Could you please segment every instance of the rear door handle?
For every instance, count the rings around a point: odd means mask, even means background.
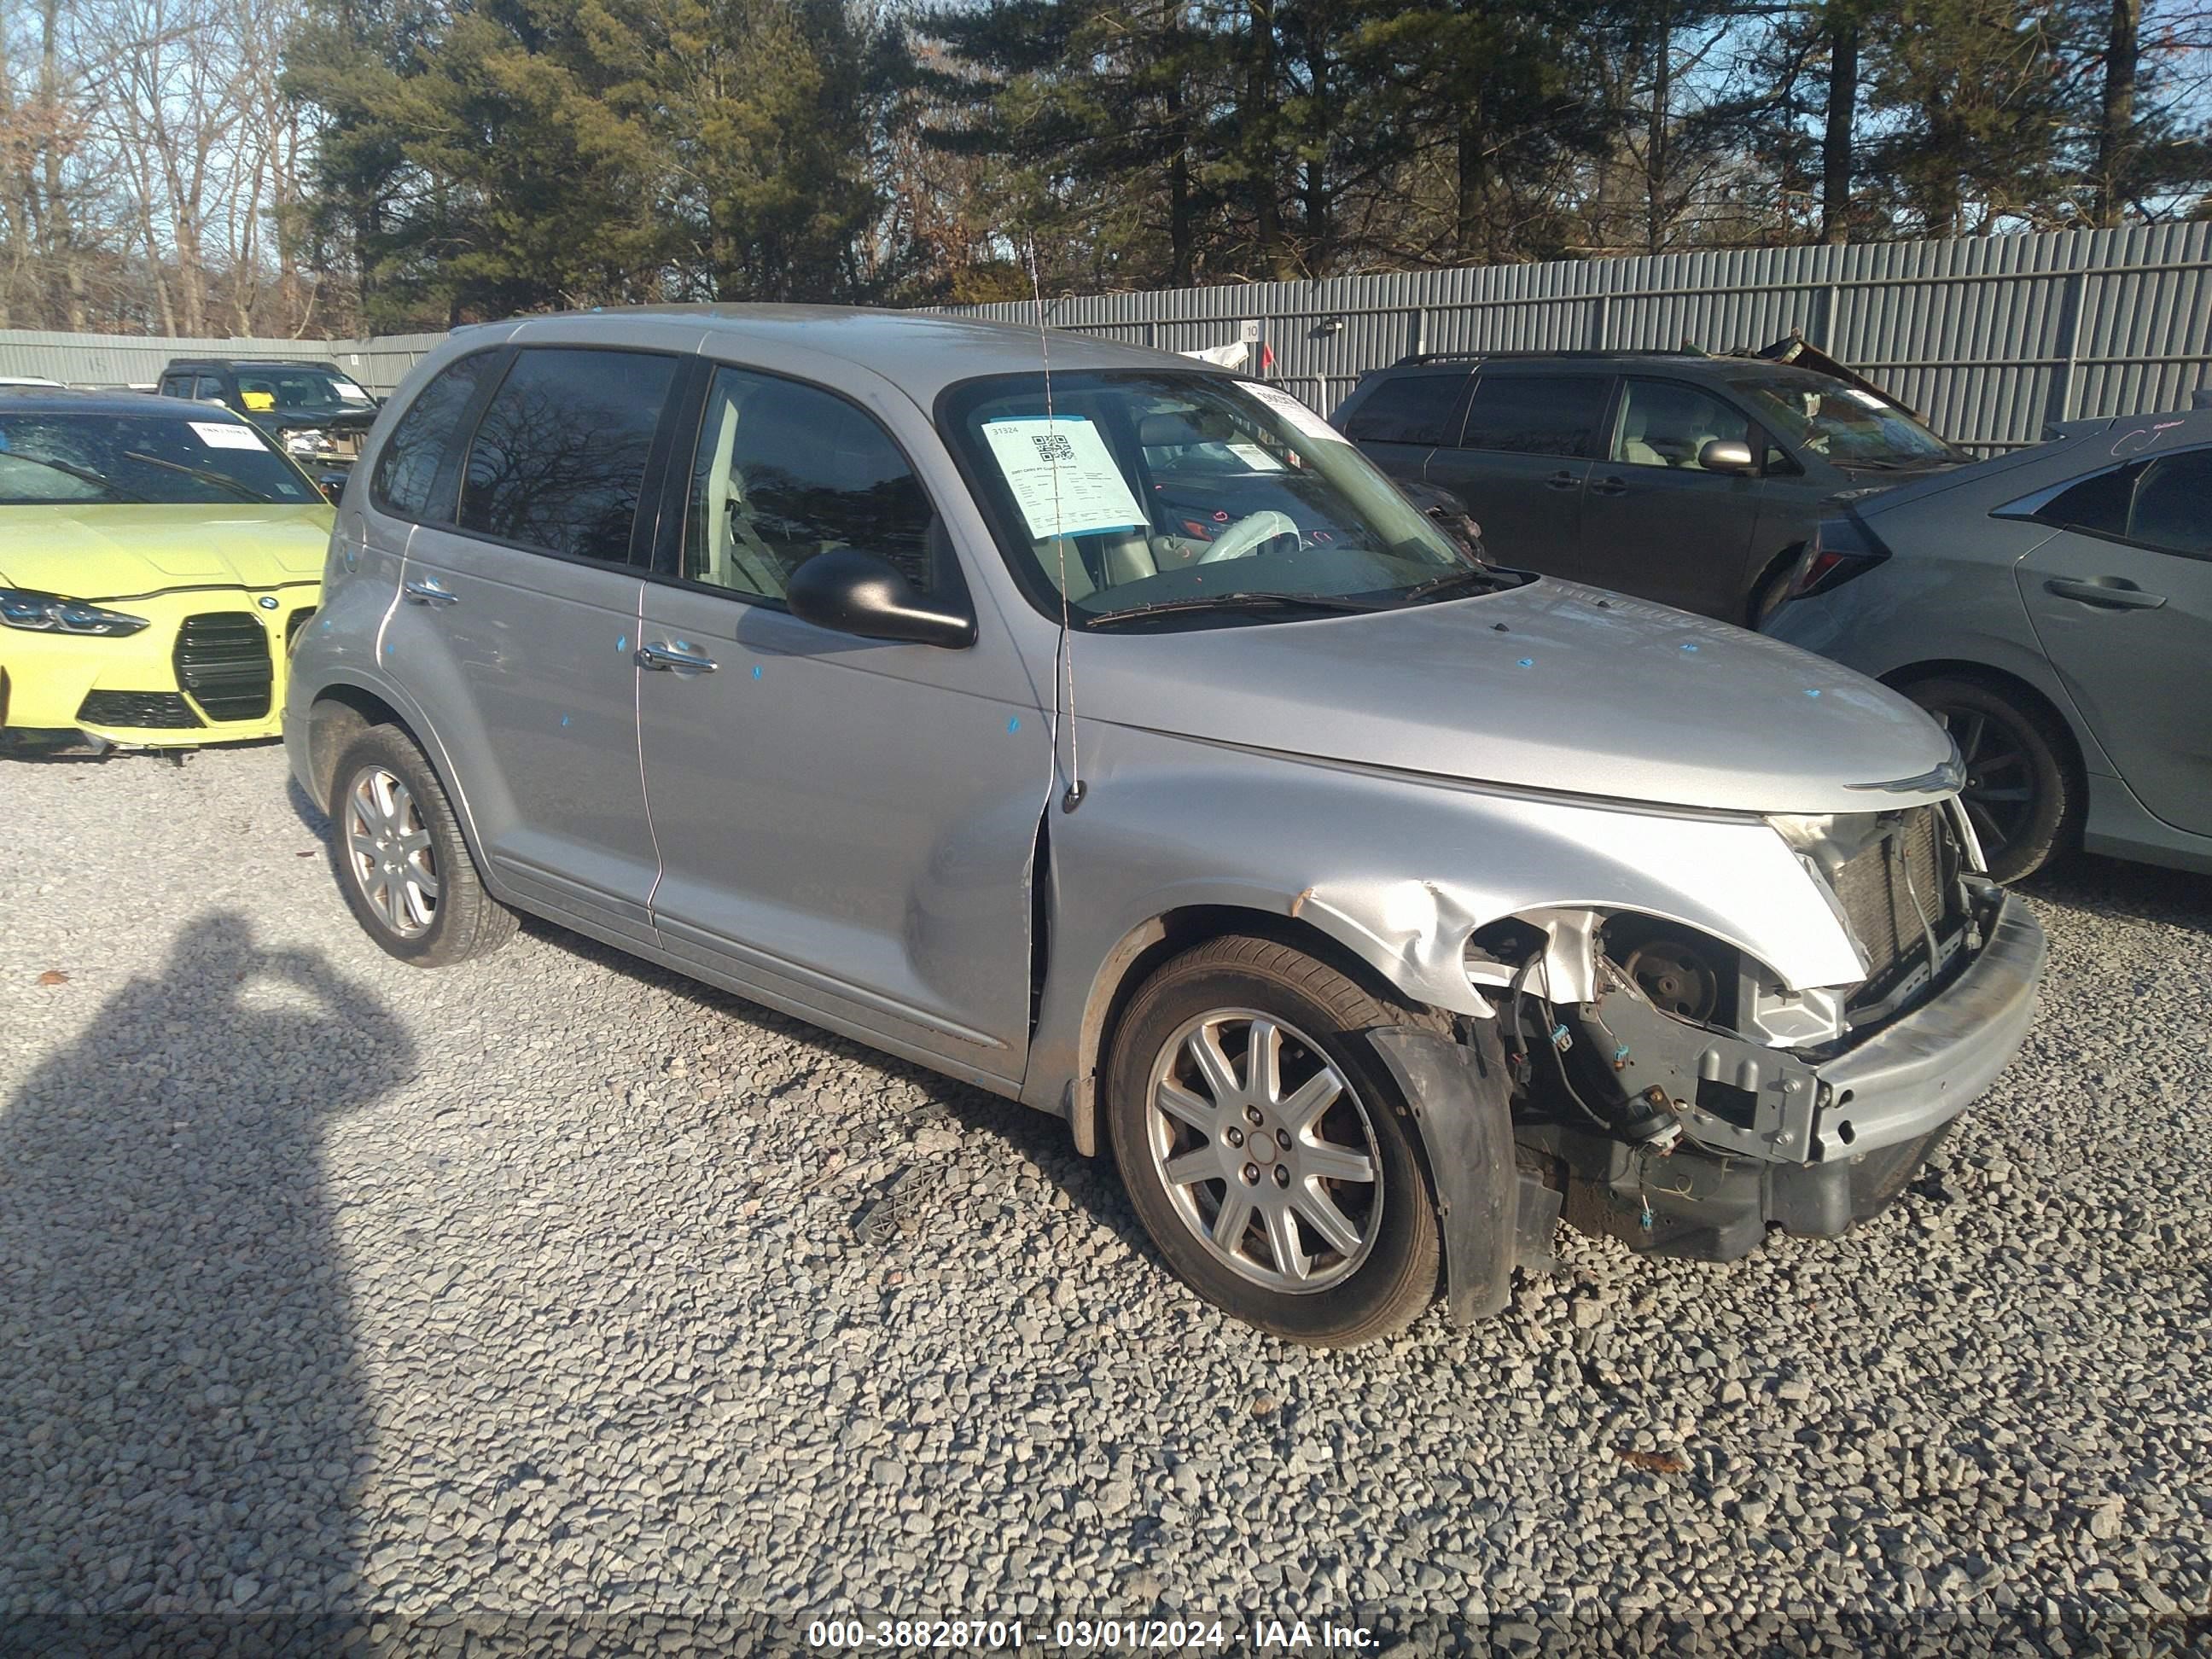
[[[1580,481],[1579,476],[1571,471],[1563,470],[1548,477],[1544,481],[1547,488],[1557,489],[1568,489],[1575,488]]]
[[[715,660],[695,651],[684,641],[656,641],[642,644],[635,653],[635,659],[639,668],[656,671],[692,673],[714,672],[720,667]]]
[[[434,579],[425,578],[410,580],[404,583],[404,592],[410,601],[428,605],[451,605],[458,602],[460,596],[444,586]]]
[[[1607,496],[1616,496],[1626,493],[1627,487],[1624,480],[1617,477],[1608,476],[1593,482],[1589,486],[1590,493]]]
[[[2046,592],[2100,608],[2118,610],[2160,608],[2167,602],[2166,596],[2148,592],[2116,576],[2089,579],[2053,578],[2044,582]]]

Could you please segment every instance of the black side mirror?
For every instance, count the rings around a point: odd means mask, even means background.
[[[963,606],[950,607],[918,592],[906,576],[881,556],[846,547],[821,553],[800,564],[787,583],[785,598],[792,614],[819,627],[868,639],[915,643],[957,649],[973,645],[976,631],[974,615]]]

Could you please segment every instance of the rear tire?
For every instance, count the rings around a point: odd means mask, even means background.
[[[1957,744],[1968,775],[1962,798],[1992,878],[2008,884],[2026,878],[2075,843],[2086,793],[2066,732],[2047,712],[2022,701],[2018,694],[1982,680],[1948,676],[1922,680],[1900,688],[1914,702],[1944,721]]]
[[[1346,1347],[1391,1334],[1419,1316],[1437,1291],[1442,1250],[1433,1200],[1404,1097],[1366,1036],[1378,1027],[1430,1024],[1434,1018],[1384,1002],[1335,969],[1284,944],[1232,936],[1203,945],[1167,963],[1136,992],[1116,1030],[1108,1066],[1108,1111],[1117,1163],[1140,1220],[1172,1269],[1203,1297],[1241,1320],[1294,1343]]]
[[[366,933],[390,955],[421,968],[442,967],[489,954],[514,937],[519,918],[484,890],[442,785],[420,749],[396,726],[370,726],[349,744],[334,770],[331,801],[333,862],[341,892]]]

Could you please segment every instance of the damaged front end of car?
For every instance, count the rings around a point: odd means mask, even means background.
[[[1897,1195],[1964,1109],[1987,1087],[2016,1048],[2033,1012],[2045,946],[2026,906],[1983,876],[1971,830],[1952,799],[1891,811],[1767,819],[1795,854],[1859,958],[1863,975],[1847,984],[1804,985],[1734,944],[1645,912],[1574,907],[1530,910],[1476,929],[1466,945],[1467,975],[1493,1011],[1513,1091],[1514,1136],[1522,1153],[1522,1206],[1542,1208],[1547,1186],[1570,1224],[1655,1252],[1720,1261],[1746,1255],[1773,1228],[1827,1237],[1877,1212]]]

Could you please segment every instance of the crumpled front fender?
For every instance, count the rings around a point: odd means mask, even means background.
[[[1048,958],[1023,1099],[1076,1117],[1081,1139],[1098,1061],[1103,1018],[1130,964],[1175,912],[1204,907],[1252,911],[1309,927],[1374,970],[1408,1002],[1486,1020],[1492,1007],[1467,977],[1468,934],[1484,923],[1536,910],[1627,910],[1679,924],[1741,949],[1793,990],[1857,982],[1865,971],[1832,902],[1790,848],[1763,818],[1530,793],[1252,751],[1121,726],[1086,725],[1081,736],[1087,794],[1077,811],[1050,813]]]

